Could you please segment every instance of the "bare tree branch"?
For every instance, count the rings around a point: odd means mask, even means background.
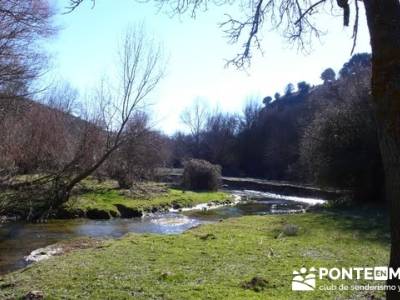
[[[328,3],[332,5],[331,14],[335,5],[343,10],[343,22],[346,27],[349,21],[350,9],[347,0],[242,0],[242,18],[237,18],[227,13],[224,15],[228,18],[219,25],[225,34],[230,44],[241,44],[241,51],[234,57],[226,61],[226,66],[233,65],[239,69],[244,69],[249,66],[253,55],[252,49],[254,48],[262,53],[260,33],[265,22],[269,22],[274,29],[280,29],[291,44],[296,45],[299,50],[306,51],[309,49],[313,38],[318,38],[324,33],[316,24],[314,17],[314,13],[323,8],[324,5]],[[189,13],[194,19],[196,16],[196,12],[200,10],[206,11],[210,4],[218,5],[231,4],[238,0],[155,0],[159,7],[167,10],[173,14],[180,14]],[[75,7],[85,0],[71,0],[71,6]],[[358,24],[358,5],[356,2],[356,19]],[[356,37],[356,30],[353,35]],[[146,2],[151,0],[142,0]]]
[[[357,43],[358,32],[359,18],[359,11],[358,0],[356,0],[354,1],[355,5],[355,10],[356,14],[354,23],[353,28],[353,35],[352,37],[353,41],[353,45],[351,51],[351,55],[353,54]]]
[[[66,7],[67,11],[63,13],[66,14],[67,14],[72,12],[86,0],[69,0],[69,5]],[[90,0],[92,3],[92,7],[93,9],[96,3],[96,0]]]
[[[304,12],[299,14],[299,18],[296,20],[294,24],[296,25],[300,23],[302,19],[311,13],[312,13],[315,8],[326,1],[327,0],[321,0],[317,2],[308,7]],[[300,12],[301,12],[300,8],[299,11]]]
[[[140,109],[145,99],[155,88],[163,76],[164,66],[161,65],[161,49],[156,47],[146,39],[142,27],[139,28],[129,29],[124,39],[120,56],[122,80],[120,88],[120,93],[116,96],[118,97],[109,103],[114,104],[119,108],[120,117],[118,126],[114,129],[113,127],[109,128],[106,145],[105,150],[96,161],[82,172],[74,176],[70,181],[66,190],[71,190],[76,184],[91,174],[103,164],[115,150],[116,150],[126,141],[125,130],[128,123],[134,112]],[[109,114],[109,123],[112,123],[112,119],[115,113]],[[106,109],[102,107],[102,112]]]

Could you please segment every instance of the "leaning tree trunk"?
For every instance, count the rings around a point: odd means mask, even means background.
[[[385,194],[390,207],[391,229],[391,249],[389,266],[393,268],[400,268],[400,4],[399,0],[364,0],[371,39],[372,55],[372,91],[378,125],[379,140],[385,175]],[[400,299],[400,294],[398,290],[387,292],[387,299]],[[388,280],[388,284],[393,285],[400,286],[400,279]]]

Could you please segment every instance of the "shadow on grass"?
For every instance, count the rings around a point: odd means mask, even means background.
[[[389,213],[385,207],[373,206],[351,206],[353,207],[339,208],[325,208],[320,211],[324,213],[318,217],[325,219],[321,223],[327,226],[335,226],[339,229],[345,231],[357,232],[363,240],[369,240],[378,241],[384,244],[390,244]]]

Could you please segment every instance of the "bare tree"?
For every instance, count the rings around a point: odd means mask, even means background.
[[[181,114],[181,120],[184,125],[188,128],[194,140],[195,144],[195,156],[197,157],[199,156],[200,148],[201,135],[206,126],[209,115],[209,111],[207,106],[205,102],[198,98],[197,98],[190,107],[186,108]]]
[[[47,216],[50,211],[67,201],[73,188],[81,181],[93,173],[118,149],[129,139],[132,139],[132,128],[127,129],[132,116],[139,110],[143,109],[147,97],[156,87],[163,75],[162,55],[159,47],[146,38],[143,28],[137,28],[128,30],[124,38],[119,55],[119,70],[120,80],[117,86],[108,87],[103,81],[94,97],[94,105],[88,109],[70,126],[77,126],[76,131],[79,136],[73,148],[70,160],[63,165],[54,172],[28,183],[24,183],[24,187],[29,187],[27,195],[31,197],[29,189],[37,189],[36,194],[41,197],[44,204],[38,207],[32,206],[27,215],[28,220]],[[143,130],[137,132],[138,137]]]
[[[23,98],[13,98],[7,99],[8,105],[0,105],[0,107],[3,111],[2,120],[0,127],[0,138],[2,142],[0,146],[0,173],[11,176],[16,173],[41,173],[49,171],[52,172],[56,170],[70,159],[70,154],[76,139],[78,135],[75,128],[78,124],[82,125],[82,121],[71,115],[73,105],[77,98],[77,91],[67,84],[63,83],[47,90],[41,102],[37,102]]]
[[[248,98],[246,103],[242,111],[241,123],[240,126],[242,131],[251,129],[256,123],[258,121],[260,114],[262,108],[258,101],[254,98]]]
[[[148,180],[154,178],[157,167],[162,167],[168,159],[169,154],[168,139],[158,132],[151,130],[149,124],[149,116],[144,112],[137,112],[130,120],[126,130],[127,138],[126,142],[118,150],[114,152],[111,158],[105,163],[104,170],[107,176],[118,181],[120,188],[131,188],[135,181]]]
[[[71,115],[78,114],[81,110],[80,104],[78,100],[79,96],[78,90],[72,87],[70,83],[63,81],[59,81],[45,91],[44,97],[38,100],[43,103],[43,104],[58,111],[60,111]]]
[[[0,2],[0,100],[6,99],[12,96],[19,95],[27,95],[29,91],[29,86],[32,81],[40,76],[43,69],[46,64],[47,58],[39,43],[42,39],[47,38],[56,32],[55,28],[52,25],[52,17],[55,13],[47,0],[39,0],[35,1],[27,0],[5,0]]]
[[[223,169],[221,170],[228,169],[236,163],[236,156],[233,150],[236,142],[235,138],[237,134],[239,126],[239,118],[236,114],[223,113],[217,110],[216,109],[207,119],[206,128],[203,140],[204,150],[206,153],[205,158],[212,163],[221,165]]]
[[[66,185],[64,194],[59,201],[64,202],[68,197],[70,192],[75,185],[91,174],[103,164],[111,154],[125,142],[127,138],[125,131],[127,125],[132,115],[139,109],[143,108],[144,102],[147,96],[152,92],[159,82],[163,75],[163,66],[160,66],[161,61],[161,52],[160,47],[155,46],[146,38],[142,28],[138,28],[128,30],[123,42],[122,48],[119,54],[121,81],[116,94],[106,94],[103,92],[99,93],[100,101],[104,106],[101,109],[102,128],[105,133],[105,146],[100,156],[90,165],[79,173],[69,176],[68,181]]]

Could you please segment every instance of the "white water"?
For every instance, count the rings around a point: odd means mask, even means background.
[[[229,204],[209,203],[203,203],[193,206],[194,207],[189,207],[177,209],[172,209],[174,208],[169,209],[169,212],[182,212],[198,210],[204,211],[212,209],[215,209],[228,206],[233,206],[237,204],[242,200],[242,196],[238,194],[234,193],[233,192],[231,201]]]
[[[326,203],[326,200],[314,198],[301,197],[293,196],[282,195],[268,192],[264,192],[252,190],[239,190],[237,191],[232,191],[233,194],[238,195],[244,198],[244,199],[248,198],[255,199],[262,198],[266,198],[291,201],[305,203],[311,205],[323,204]]]

